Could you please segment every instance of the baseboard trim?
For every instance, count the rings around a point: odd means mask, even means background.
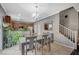
[[[57,41],[53,41],[60,45],[64,46],[68,48],[74,49],[74,48],[64,44]]]

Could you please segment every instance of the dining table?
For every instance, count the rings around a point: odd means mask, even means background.
[[[24,52],[26,52],[25,54],[27,55],[28,50],[27,52],[28,49],[27,48],[28,43],[27,45],[28,39],[29,41],[29,49],[32,50],[34,45],[35,42],[35,54],[37,54],[38,44],[37,46],[38,40],[38,36],[42,36],[42,38],[42,39],[46,40],[43,38],[45,35],[47,39],[48,36],[49,43],[48,41],[49,52],[51,50],[50,41],[51,43],[50,37],[49,39],[48,34],[35,34],[37,33],[30,35],[26,35],[25,38],[26,38],[26,42],[22,43],[22,55],[24,55]],[[42,55],[43,53],[43,44],[42,46]],[[24,50],[24,46],[26,46],[26,50],[26,51]],[[43,41],[42,44],[44,43]],[[41,40],[41,41],[42,41],[43,40]]]

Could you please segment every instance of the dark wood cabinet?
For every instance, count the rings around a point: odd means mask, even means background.
[[[3,20],[3,22],[7,23],[11,23],[11,17],[9,16],[5,16]]]

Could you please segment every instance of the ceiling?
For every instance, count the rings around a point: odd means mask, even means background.
[[[35,8],[35,4],[33,3],[3,3],[1,4],[7,14],[11,16],[13,19],[13,20],[27,22],[34,22],[37,21],[33,19],[32,14],[35,13],[36,9]],[[77,5],[79,4],[67,3],[38,3],[37,6],[38,4],[38,8],[39,20],[47,17],[60,12],[61,11],[73,6],[76,7],[76,6],[79,7]],[[79,9],[79,8],[75,8],[78,9]]]

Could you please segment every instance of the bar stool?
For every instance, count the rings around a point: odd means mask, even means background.
[[[34,45],[34,39],[37,39],[37,36],[29,36],[31,37],[26,37],[26,41],[26,42],[25,42],[21,44],[22,50],[22,55],[26,54],[26,56],[28,51],[33,49]],[[27,45],[29,45],[29,49],[28,50]],[[36,53],[36,47],[35,49],[35,55]],[[29,42],[27,42],[27,40],[29,40]],[[26,50],[25,48],[26,46]],[[36,45],[36,44],[35,43],[35,45]],[[25,52],[26,52],[26,53],[25,54]]]
[[[26,44],[28,39],[29,40],[30,40],[29,44],[30,50],[32,50],[34,45],[34,39],[36,39],[35,43],[35,47],[36,46],[37,36],[29,36],[31,37],[26,37]],[[26,46],[26,56],[27,54],[27,44]],[[35,55],[36,53],[36,48],[35,49]]]
[[[42,55],[43,53],[43,48],[45,44],[46,46],[47,42],[47,36],[49,35],[45,34],[43,35],[42,36],[42,41],[41,39],[42,49]]]

